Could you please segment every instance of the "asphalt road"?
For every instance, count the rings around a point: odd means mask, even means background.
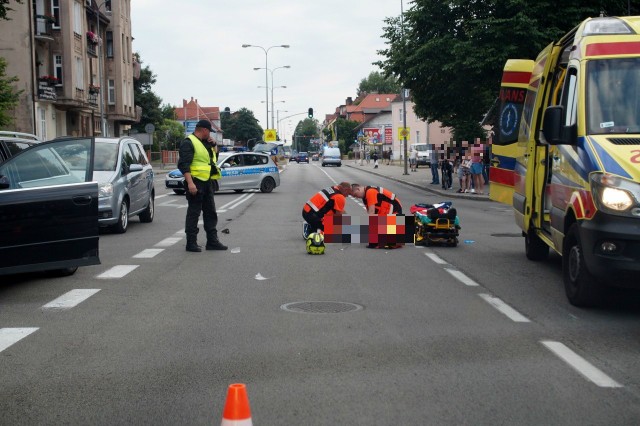
[[[329,245],[324,256],[307,255],[301,235],[301,207],[316,190],[342,180],[386,186],[398,195],[407,211],[413,203],[443,201],[442,197],[352,168],[322,168],[315,163],[289,165],[282,175],[282,185],[272,193],[218,193],[219,228],[230,232],[219,235],[230,251],[190,253],[184,251],[185,198],[164,190],[163,175],[157,177],[156,219],[149,225],[133,219],[126,235],[101,234],[101,265],[82,268],[72,277],[52,279],[44,275],[3,277],[0,286],[0,424],[214,424],[220,421],[228,384],[247,383],[254,425],[392,425],[494,424],[633,425],[640,423],[640,298],[636,292],[619,293],[598,310],[580,310],[569,305],[563,293],[559,257],[538,264],[526,260],[521,239],[509,208],[489,201],[454,199],[462,223],[461,243],[457,248],[408,246],[395,250],[371,250],[362,245]],[[362,206],[349,199],[348,214],[365,216]],[[48,307],[65,294],[72,302]],[[294,308],[318,308],[321,313],[295,312]],[[8,345],[8,330],[22,334]]]

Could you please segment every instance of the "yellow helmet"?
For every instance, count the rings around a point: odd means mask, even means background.
[[[306,249],[309,254],[324,254],[325,250],[324,239],[324,235],[315,232],[310,234],[306,241]]]

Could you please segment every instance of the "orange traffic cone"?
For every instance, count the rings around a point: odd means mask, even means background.
[[[231,384],[228,389],[221,426],[252,426],[252,422],[248,397],[245,384]]]

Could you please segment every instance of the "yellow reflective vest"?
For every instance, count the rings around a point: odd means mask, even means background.
[[[190,172],[193,178],[203,181],[220,179],[221,175],[219,168],[216,173],[212,175],[211,172],[211,166],[216,164],[217,160],[215,149],[212,149],[212,156],[210,159],[209,152],[203,143],[194,135],[192,134],[187,137],[191,140],[194,150],[194,156],[190,168]]]

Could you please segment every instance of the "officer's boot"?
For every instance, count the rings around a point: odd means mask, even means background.
[[[187,235],[187,238],[186,251],[193,252],[200,252],[202,251],[202,247],[197,244],[197,234],[193,235]]]
[[[215,232],[208,232],[207,235],[207,242],[206,247],[205,245],[206,250],[226,250],[229,248],[228,247],[222,244],[219,240],[217,236],[217,232],[213,231]]]

